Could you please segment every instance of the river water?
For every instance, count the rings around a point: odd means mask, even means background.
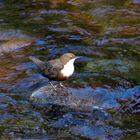
[[[41,0],[26,1],[14,0],[1,0],[0,3],[0,139],[36,138],[41,139],[82,140],[86,139],[117,140],[121,139],[128,140],[136,140],[140,139],[140,78],[140,0],[119,0],[115,1],[109,0],[48,0],[49,1]],[[95,117],[88,113],[67,111],[51,109],[41,108],[36,108],[29,100],[31,93],[38,88],[48,84],[48,80],[39,74],[36,67],[28,58],[31,54],[45,61],[58,57],[66,52],[70,52],[85,57],[75,63],[76,70],[74,76],[69,80],[62,83],[76,93],[84,93],[87,98],[94,95],[96,100],[101,97],[103,100],[95,105],[104,109],[96,112],[101,119]],[[102,111],[108,113],[108,117],[111,117],[111,124],[105,121],[109,119],[101,115]],[[121,111],[119,111],[118,115],[114,115],[121,104],[125,104]],[[131,99],[132,102],[128,103]]]

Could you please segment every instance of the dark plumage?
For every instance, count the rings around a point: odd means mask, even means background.
[[[76,60],[76,56],[74,54],[70,53],[67,53],[61,56],[61,57],[57,59],[51,60],[47,62],[46,63],[33,56],[28,57],[38,66],[39,70],[42,75],[50,80],[60,81],[68,79],[69,77],[63,75],[63,73],[61,73],[61,71],[64,67],[65,64],[70,60],[75,58]]]

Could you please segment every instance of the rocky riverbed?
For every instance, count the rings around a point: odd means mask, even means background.
[[[12,1],[0,1],[0,91],[0,139],[21,139],[60,140],[81,140],[85,139],[114,140],[122,139],[129,140],[136,140],[140,139],[140,121],[139,117],[140,109],[140,46],[140,4],[139,0],[112,1],[104,0],[58,0],[19,1],[14,0]],[[57,87],[57,92],[53,91],[49,84],[47,79],[41,76],[37,70],[37,67],[29,60],[29,56],[33,55],[45,61],[55,58],[67,52],[71,52],[77,55],[84,56],[83,59],[76,60],[75,67],[75,74],[68,80],[63,82],[65,89],[61,88],[54,83]]]

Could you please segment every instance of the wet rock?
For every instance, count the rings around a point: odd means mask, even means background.
[[[118,100],[119,104],[120,102],[120,108],[119,106],[118,110],[116,114],[120,113],[124,114],[133,115],[131,114],[136,114],[140,113],[140,95],[134,95],[130,98],[128,98],[124,100]]]
[[[105,137],[105,131],[103,127],[101,126],[96,127],[98,126],[95,127],[97,128],[93,128],[88,126],[80,126],[78,127],[73,129],[72,132],[72,133],[76,135],[87,139],[92,139],[90,140],[94,139],[98,139],[96,138],[100,139],[104,139]]]
[[[126,79],[117,78],[113,78],[113,80],[111,86],[112,88],[121,89],[126,89],[134,87],[136,84],[135,82],[129,80],[129,81]]]
[[[138,41],[140,37],[135,37],[137,38],[130,38],[132,39],[128,38],[113,38],[105,39],[105,38],[98,40],[95,41],[97,46],[103,46],[109,44],[121,43],[119,44],[128,43],[137,43],[138,42],[137,39]]]
[[[85,70],[86,71],[93,71],[99,73],[105,72],[109,72],[111,75],[111,71],[113,73],[119,73],[117,72],[123,73],[131,71],[129,70],[133,68],[133,63],[128,62],[128,60],[123,60],[123,61],[120,59],[103,59],[98,61],[97,59],[94,63],[94,61],[91,62],[91,61],[86,65]]]
[[[85,123],[83,122],[82,121],[82,120],[74,115],[70,113],[66,113],[68,114],[65,114],[52,125],[53,128],[57,128],[58,129],[59,128],[60,129],[73,125],[79,125]]]
[[[93,109],[93,114],[92,112],[93,115],[95,120],[98,121],[96,120],[101,121],[105,121],[103,122],[110,120],[111,120],[111,115],[106,112],[101,108],[95,106]]]
[[[2,93],[6,93],[11,91],[11,86],[8,84],[0,83],[0,92]],[[1,79],[1,78],[0,77],[0,79]]]
[[[82,54],[82,56],[91,56],[91,55],[103,57],[104,55],[104,53],[100,52],[97,50],[96,50],[95,46],[88,46],[80,45],[82,46],[76,45],[66,45],[65,47],[61,48],[57,48],[53,47],[55,48],[50,48],[49,51],[51,55],[49,56],[54,57],[60,55],[61,55],[67,52],[71,52],[75,54]]]
[[[36,86],[38,87],[39,86],[40,88],[40,83],[42,85],[46,84],[46,79],[45,79],[39,74],[32,74],[32,77],[28,77],[18,81],[13,87],[13,91],[15,89],[16,90],[20,90],[20,92],[22,88],[22,92],[23,91],[28,93],[29,90],[33,90]],[[31,75],[31,72],[27,71],[26,74]]]
[[[28,63],[23,63],[15,68],[17,69],[15,70],[23,70],[30,69],[37,68],[34,64],[33,66],[31,62],[26,62]]]
[[[33,38],[28,36],[25,34],[23,34],[19,31],[1,31],[0,34],[0,41],[8,40],[18,38],[31,39],[32,41]]]
[[[90,113],[74,112],[65,113],[64,115],[60,116],[59,117],[56,121],[52,124],[51,125],[52,128],[57,130],[59,129],[60,131],[64,129],[68,131],[67,132],[75,136],[79,136],[85,138],[91,139],[96,138],[106,137],[108,136],[108,132],[112,133],[113,129],[108,125],[108,121],[112,122],[112,119],[109,114],[104,111],[100,108],[96,107],[95,109],[94,107],[94,113],[91,115]],[[61,135],[61,134],[62,133],[58,134]]]
[[[71,92],[72,93],[68,93],[67,89],[65,90],[58,88],[58,91],[56,92],[53,90],[51,86],[44,86],[33,92],[31,96],[31,101],[32,101],[37,104],[42,104],[47,106],[52,105],[57,106],[61,108],[66,108],[66,110],[70,110],[84,112],[93,112],[93,110],[95,111],[94,107],[96,106],[100,108],[100,107],[104,109],[108,109],[112,108],[117,109],[115,108],[119,107],[119,101],[118,103],[117,99],[126,99],[130,98],[134,95],[137,95],[137,97],[140,93],[140,87],[138,86],[125,90],[115,90],[103,88],[97,87],[99,88],[93,89],[89,87],[79,89],[69,88],[69,89]]]
[[[100,19],[101,21],[104,17],[105,18],[108,16],[113,14],[114,12],[114,8],[113,7],[109,7],[108,5],[108,7],[104,6],[105,7],[101,7],[94,9],[96,10],[89,10],[89,14],[93,15],[91,16],[95,16],[95,17]]]
[[[43,18],[39,16],[35,16],[37,17],[33,17],[32,20],[36,21],[40,22],[38,21],[43,21]]]
[[[41,15],[46,16],[53,16],[57,15],[66,16],[64,15],[68,14],[68,12],[64,10],[56,10],[58,9],[50,10],[46,10],[44,9],[39,11]]]
[[[26,47],[24,46],[28,46],[33,42],[33,38],[30,37],[26,35],[22,34],[19,32],[13,32],[15,31],[8,32],[4,31],[6,32],[0,32],[0,53],[5,53],[13,51],[19,48]]]
[[[131,1],[135,4],[140,4],[140,0],[133,0]]]
[[[110,35],[124,36],[128,36],[132,35],[130,36],[135,35],[140,35],[140,26],[138,25],[134,26],[126,26],[115,28],[111,28],[107,30],[109,31],[106,31],[106,34],[108,35],[112,34]]]
[[[66,28],[59,28],[53,27],[49,27],[48,30],[54,32],[67,32],[69,30]]]
[[[19,48],[26,47],[24,46],[29,46],[30,45],[32,41],[24,39],[11,39],[13,40],[5,41],[2,43],[1,42],[0,49],[0,53],[5,53],[13,51]]]
[[[24,135],[28,136],[32,134],[38,133],[43,134],[44,132],[43,127],[42,129],[42,124],[44,121],[40,113],[37,112],[32,110],[30,106],[30,103],[22,98],[18,99],[20,100],[15,100],[20,97],[14,97],[18,95],[15,93],[0,93],[0,136],[4,135],[9,136],[19,136],[17,137]],[[12,94],[12,96],[10,95]],[[19,94],[18,96],[20,96]]]
[[[60,106],[62,108],[66,108],[66,110],[70,110],[86,112],[91,112],[92,110],[93,105],[95,104],[95,99],[94,101],[92,97],[90,98],[86,98],[86,95],[85,97],[79,96],[75,94],[75,95],[72,93],[67,89],[63,89],[59,87],[57,87],[57,91],[55,92],[52,88],[52,87],[48,85],[43,87],[42,87],[39,89],[33,92],[30,99],[35,103],[39,103],[49,105]]]
[[[81,35],[88,36],[90,36],[92,34],[85,29],[81,28],[77,26],[73,26],[68,29],[71,30],[72,30],[77,33]]]
[[[16,103],[17,102],[13,99],[7,96],[3,93],[0,93],[0,108],[3,109],[6,107],[8,107],[10,105],[15,105]]]

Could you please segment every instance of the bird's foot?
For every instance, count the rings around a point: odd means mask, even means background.
[[[65,86],[60,82],[59,84],[61,88],[65,88]]]
[[[60,81],[59,86],[66,91],[68,91],[67,87],[65,87]]]
[[[60,88],[64,89],[65,91],[69,90],[60,82],[59,84]]]
[[[51,86],[55,92],[54,95],[57,95],[58,95],[58,92],[60,96],[61,95],[65,96],[63,95],[68,95],[69,91],[68,93],[69,90],[61,83],[59,83],[59,87],[57,86],[55,86],[51,83],[53,82],[49,82]],[[56,93],[56,94],[55,94],[55,93]]]

